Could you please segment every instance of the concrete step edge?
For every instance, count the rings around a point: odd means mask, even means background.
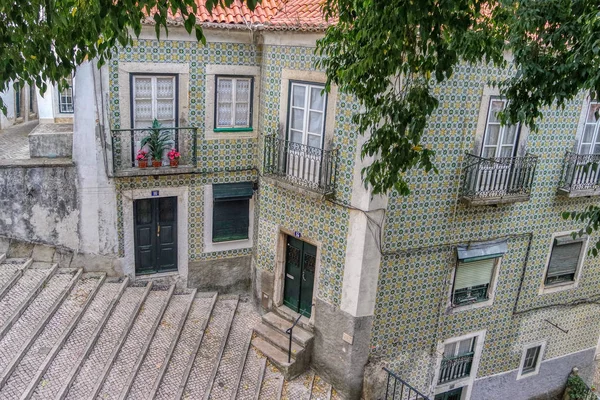
[[[4,297],[22,276],[27,268],[32,264],[33,260],[30,258],[23,263],[22,267],[17,270],[13,275],[10,280],[3,285],[0,289],[0,299],[1,301]]]
[[[218,297],[218,293],[215,293],[212,300],[209,313],[208,314],[206,320],[205,320],[201,329],[202,333],[198,338],[195,344],[188,360],[186,368],[184,371],[177,394],[174,398],[178,399],[182,399],[194,362],[197,355],[203,339],[207,327],[215,307],[216,302]]]
[[[194,299],[198,289],[193,289],[191,293],[188,295],[189,299],[185,309],[179,323],[175,334],[172,339],[168,350],[163,361],[157,377],[153,383],[152,388],[150,392],[150,398],[154,398],[156,395],[169,365],[168,365],[170,361],[180,337],[193,304]]]
[[[296,362],[292,354],[291,361],[292,362],[288,362],[288,354],[277,347],[274,346],[265,340],[260,337],[256,337],[252,339],[252,344],[256,349],[270,360],[274,364],[280,369],[284,368],[288,368]]]
[[[259,398],[266,369],[267,364],[267,360],[268,359],[264,358],[262,360],[262,364],[260,372],[257,380],[258,380],[255,391],[254,400],[259,400]]]
[[[214,383],[220,364],[229,336],[231,332],[232,324],[236,314],[239,303],[239,296],[235,296],[235,305],[227,323],[226,333],[223,337],[220,344],[219,351],[217,357],[218,362],[215,363],[211,372],[209,379],[209,383],[206,392],[204,393],[203,400],[208,400],[210,397]]]
[[[275,346],[281,349],[282,351],[287,352],[289,347],[289,335],[285,334],[269,325],[263,323],[252,329],[256,332],[256,334],[270,343]],[[292,354],[299,356],[305,351],[305,348],[298,343],[292,339]]]
[[[91,352],[98,340],[100,335],[127,287],[129,283],[129,279],[127,276],[123,281],[116,296],[111,302],[91,336],[91,337],[83,351],[78,358],[61,387],[56,397],[57,400],[62,400],[66,397],[71,386],[75,378],[81,369],[85,361]]]
[[[279,331],[285,334],[285,331],[292,326],[292,323],[274,313],[273,311],[262,316],[262,321],[266,324]],[[314,338],[313,334],[297,326],[293,330],[292,340],[306,348]]]
[[[300,314],[292,310],[287,307],[282,305],[282,306],[275,307],[270,311],[291,323],[289,325],[293,324],[300,315]],[[299,320],[297,325],[306,331],[310,333],[314,334],[314,326],[310,325],[309,318],[305,317],[306,316],[301,316],[300,320]]]
[[[125,400],[127,397],[137,374],[146,357],[147,353],[168,306],[175,290],[175,284],[170,286],[167,296],[146,338],[142,348],[124,386],[119,397],[120,400]]]
[[[6,261],[6,253],[0,253],[0,263],[4,262],[5,259]]]
[[[248,336],[244,345],[245,352],[242,359],[239,364],[235,382],[234,387],[231,394],[230,400],[235,400],[240,386],[248,355],[249,349],[250,351],[251,342],[253,335],[253,330]]]
[[[114,363],[116,358],[122,347],[148,295],[153,285],[152,280],[146,284],[146,288],[134,310],[130,316],[130,319],[126,327],[123,329],[116,345],[108,359],[95,384],[88,397],[89,400],[94,400],[98,395]]]
[[[43,320],[40,321],[33,330],[31,334],[22,345],[0,376],[0,389],[4,387],[8,379],[30,348],[52,318],[63,302],[75,285],[81,275],[79,271],[71,280],[67,287],[55,301],[51,307],[47,312]]]
[[[34,393],[38,383],[41,379],[56,356],[62,348],[67,340],[85,313],[87,309],[92,302],[107,277],[104,273],[99,279],[96,285],[82,306],[77,312],[50,351],[38,369],[36,373],[29,383],[20,400],[29,400]],[[80,269],[77,274],[80,276],[84,269]]]
[[[280,400],[281,400],[283,391],[284,383],[285,383],[285,379],[282,375],[282,377],[280,377],[278,389],[277,399]]]
[[[311,371],[312,373],[312,377],[309,388],[308,389],[308,399],[306,400],[311,400],[312,396],[312,393],[314,385],[315,380],[317,375],[316,375],[315,371]]]
[[[2,339],[8,331],[21,315],[34,300],[36,297],[58,269],[58,265],[54,264],[47,274],[40,280],[29,294],[27,298],[22,302],[0,329],[0,339]]]

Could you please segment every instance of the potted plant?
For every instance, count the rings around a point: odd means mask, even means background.
[[[173,148],[168,153],[168,157],[170,161],[170,165],[172,168],[176,168],[178,166],[179,162],[180,154],[177,150]]]
[[[163,154],[166,149],[173,141],[170,136],[169,131],[164,129],[158,120],[155,119],[152,124],[152,127],[146,131],[150,133],[140,141],[141,147],[147,146],[152,157],[152,167],[158,167],[162,166],[162,162]]]
[[[137,154],[136,159],[138,163],[138,167],[141,168],[146,168],[148,163],[148,154],[145,150],[141,149],[139,149]]]

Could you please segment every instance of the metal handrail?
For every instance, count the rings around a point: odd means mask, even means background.
[[[390,388],[390,378],[394,378],[393,385],[393,389],[391,399],[396,399],[397,383],[400,382],[400,399],[404,399],[405,392],[404,394],[405,387],[408,388],[408,392],[406,393],[407,399],[411,399],[412,393],[414,391],[414,399],[425,400],[430,400],[428,397],[419,391],[403,380],[393,372],[387,368],[383,366],[383,370],[387,372],[388,374],[386,386],[386,390],[385,399],[388,399],[388,396]]]
[[[600,187],[600,168],[597,167],[600,163],[600,154],[578,154],[567,150],[565,157],[559,183],[559,188],[568,191],[587,190],[591,189],[595,190]]]
[[[297,324],[301,318],[303,316],[301,315],[300,315],[293,324],[292,326],[285,331],[289,336],[288,358],[288,363],[291,363],[291,353],[292,341],[293,329]]]

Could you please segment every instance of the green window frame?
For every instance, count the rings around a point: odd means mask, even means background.
[[[249,239],[250,205],[250,200],[253,194],[252,182],[241,182],[243,183],[223,184],[213,184],[213,209],[212,232],[212,240],[214,243]]]

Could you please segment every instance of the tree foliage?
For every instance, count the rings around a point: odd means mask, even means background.
[[[337,18],[337,24],[332,25],[317,46],[323,58],[319,62],[327,70],[327,88],[333,83],[354,96],[363,104],[363,111],[353,117],[360,132],[369,136],[362,149],[362,156],[379,156],[362,171],[365,184],[371,185],[374,193],[384,193],[394,188],[402,194],[410,193],[404,174],[415,167],[435,171],[434,152],[421,143],[427,122],[439,103],[433,92],[433,86],[450,78],[459,63],[491,63],[499,67],[507,67],[506,54],[512,54],[514,74],[505,80],[494,82],[510,102],[502,116],[504,122],[521,122],[534,129],[544,107],[553,104],[563,105],[585,89],[596,99],[600,91],[600,20],[597,0],[386,0],[329,0],[324,7],[328,18]]]
[[[69,76],[77,66],[87,59],[97,58],[99,64],[104,64],[117,44],[124,46],[131,43],[133,37],[139,35],[141,31],[143,18],[150,17],[155,25],[156,33],[158,38],[162,27],[167,31],[167,19],[169,11],[172,15],[180,14],[184,22],[185,29],[190,33],[194,30],[198,40],[204,41],[202,30],[196,23],[197,6],[195,0],[8,0],[0,0],[0,91],[5,91],[11,82],[25,81],[31,84],[35,83],[42,91],[46,91],[46,81],[59,82],[63,88],[67,83],[65,78]],[[217,0],[206,0],[206,7],[211,11]],[[254,8],[256,0],[247,0],[249,7]],[[222,0],[221,4],[230,5],[233,0]]]

